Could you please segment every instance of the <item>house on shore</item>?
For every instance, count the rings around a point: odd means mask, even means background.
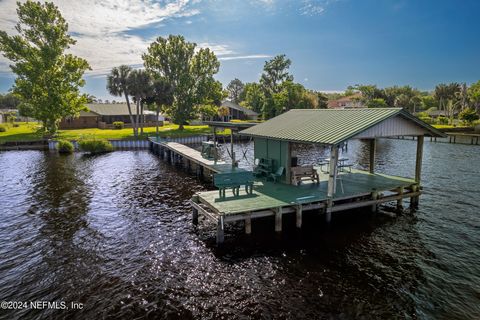
[[[331,109],[349,109],[360,108],[364,108],[365,106],[361,100],[361,96],[362,97],[360,93],[349,96],[345,97],[344,97],[334,100],[329,101],[328,104],[328,108]]]
[[[257,120],[259,116],[260,115],[256,112],[231,101],[226,100],[222,102],[221,106],[227,107],[229,110],[229,115],[226,120],[226,121],[235,120]]]
[[[88,111],[81,111],[78,117],[67,117],[61,120],[60,125],[60,129],[89,128],[113,128],[113,122],[122,121],[126,127],[131,127],[131,120],[129,114],[127,103],[120,103],[118,104],[87,104]],[[145,110],[144,113],[146,126],[152,126],[156,125],[156,117],[154,113]],[[131,106],[133,115],[136,111],[135,106],[132,102]]]

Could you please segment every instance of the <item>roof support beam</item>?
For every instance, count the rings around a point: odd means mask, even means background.
[[[331,222],[331,210],[333,203],[333,198],[335,194],[336,190],[336,180],[338,172],[337,173],[338,169],[337,162],[338,164],[339,146],[334,144],[331,148],[329,168],[329,177],[327,191],[327,203],[326,218],[326,222]]]

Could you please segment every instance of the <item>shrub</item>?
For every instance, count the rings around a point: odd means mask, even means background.
[[[88,140],[83,140],[79,141],[79,146],[82,151],[88,152],[92,154],[96,154],[109,152],[113,151],[113,147],[111,143],[109,141],[101,139],[86,139]]]
[[[428,124],[431,124],[432,123],[432,119],[429,117],[420,117],[419,119],[423,121]]]
[[[480,118],[476,111],[472,108],[467,108],[462,111],[461,111],[459,115],[459,119],[463,121],[467,124],[471,125],[472,123]]]
[[[69,154],[73,153],[74,149],[74,145],[70,142],[66,140],[58,140],[57,146],[56,147],[59,153],[64,154]]]
[[[1,126],[0,124],[0,132],[6,132],[7,130],[8,129],[4,126]]]
[[[448,118],[444,116],[439,116],[437,119],[438,124],[448,124]]]
[[[124,122],[120,121],[117,121],[113,122],[113,125],[114,129],[123,129],[124,127]]]

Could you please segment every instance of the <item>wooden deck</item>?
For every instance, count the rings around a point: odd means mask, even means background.
[[[242,190],[239,197],[234,197],[232,191],[227,191],[227,195],[225,199],[219,199],[218,195],[218,191],[210,191],[198,193],[199,200],[215,212],[227,215],[233,215],[249,211],[256,211],[280,207],[323,201],[327,201],[327,184],[328,178],[326,174],[320,172],[320,183],[303,183],[298,186],[290,185],[262,180],[256,180],[254,184],[254,194],[248,195]],[[400,177],[390,176],[379,174],[371,174],[365,171],[356,170],[352,170],[352,173],[341,173],[339,176],[342,181],[337,181],[337,191],[334,199],[337,200],[347,199],[352,197],[365,196],[369,195],[374,191],[380,192],[392,190],[401,187],[406,188],[416,183],[414,180]],[[343,193],[341,189],[343,183]]]
[[[209,171],[213,173],[217,173],[239,171],[246,171],[239,168],[232,168],[232,165],[224,161],[215,161],[204,158],[199,151],[181,143],[164,141],[163,140],[149,139],[158,149],[162,149],[157,151],[163,156],[174,159],[172,162],[179,160],[178,157],[182,161],[189,161],[200,167]],[[164,155],[165,152],[168,155]]]
[[[198,220],[198,213],[217,223],[217,242],[221,243],[223,239],[223,224],[229,222],[244,220],[247,234],[251,232],[251,219],[269,216],[276,216],[275,231],[282,231],[282,214],[296,212],[297,218],[297,227],[301,228],[303,212],[310,210],[320,210],[326,212],[328,199],[327,194],[328,176],[317,168],[320,176],[320,183],[313,183],[309,182],[296,186],[256,179],[251,196],[242,190],[239,197],[234,197],[232,191],[227,191],[226,199],[219,199],[218,191],[211,191],[196,193],[191,202],[194,209],[194,221]],[[368,172],[353,169],[351,173],[340,173],[336,192],[329,212],[337,212],[364,207],[370,207],[372,211],[376,211],[378,204],[395,201],[399,209],[403,207],[403,198],[419,197],[418,184],[412,179],[381,174],[372,174]]]

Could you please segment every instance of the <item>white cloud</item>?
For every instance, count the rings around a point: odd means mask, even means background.
[[[232,60],[251,59],[259,59],[266,58],[270,58],[273,56],[269,55],[258,54],[256,55],[247,55],[231,56],[219,57],[219,60],[224,61]]]
[[[89,62],[92,69],[89,74],[99,75],[108,73],[111,68],[120,64],[137,65],[142,64],[141,54],[145,51],[155,37],[142,37],[136,32],[134,36],[131,31],[143,28],[163,26],[168,19],[194,16],[201,13],[196,7],[200,0],[168,0],[160,2],[149,0],[83,0],[79,1],[63,0],[53,0],[68,23],[70,32],[78,42],[69,50],[74,54],[84,58]],[[16,10],[16,0],[0,0],[0,30],[4,30],[11,34],[15,33],[14,27],[17,21]],[[238,55],[229,45],[203,42],[198,44],[199,47],[210,47],[221,60],[268,58],[268,55]],[[9,61],[0,55],[0,72],[10,72]],[[260,0],[265,4],[273,4],[274,0]],[[187,19],[187,23],[192,21]]]
[[[136,64],[141,63],[141,55],[153,39],[146,39],[139,36],[127,35],[128,31],[160,23],[168,18],[186,17],[198,14],[198,10],[191,8],[188,0],[168,1],[162,4],[149,0],[84,0],[80,1],[54,0],[56,4],[69,25],[69,30],[78,43],[71,48],[71,52],[88,60],[92,68],[92,74],[107,72],[111,67],[121,64]],[[15,0],[0,1],[0,28],[13,35],[16,22],[16,5]],[[9,70],[8,66],[9,61],[2,57],[0,61],[0,70],[5,72]]]

